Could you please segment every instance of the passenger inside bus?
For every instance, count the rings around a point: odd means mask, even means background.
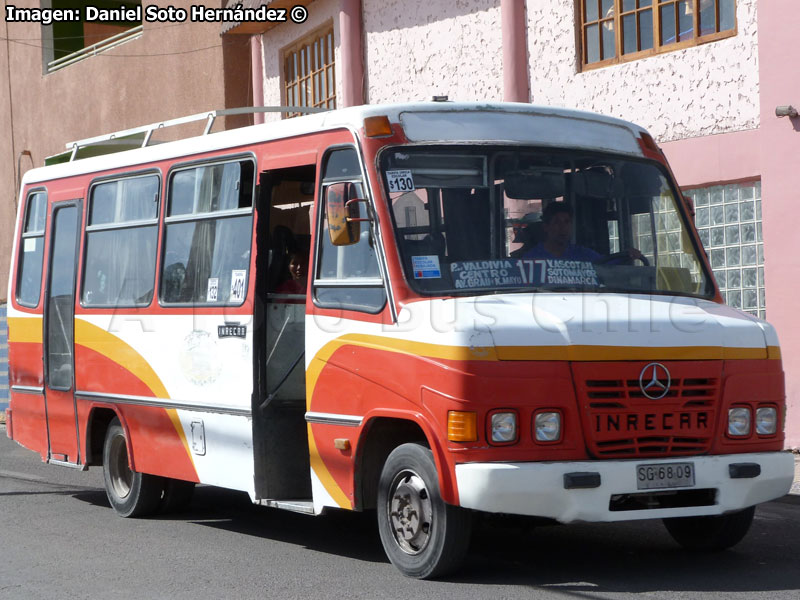
[[[289,254],[288,271],[291,276],[278,285],[275,293],[279,294],[305,295],[307,286],[308,252],[302,249],[297,249]],[[292,303],[303,303],[305,300],[294,298],[285,300]],[[280,303],[284,300],[279,300]]]
[[[541,215],[538,213],[531,212],[518,219],[514,219],[510,221],[513,231],[512,244],[522,244],[520,247],[509,252],[509,257],[514,258],[523,258],[539,241],[542,237],[542,226]]]
[[[571,238],[573,225],[572,210],[571,206],[565,202],[549,202],[542,215],[542,228],[544,239],[524,254],[523,258],[578,260],[592,262],[606,262],[601,254],[590,248],[571,243]],[[637,248],[628,248],[627,253],[627,260],[645,260],[642,254]]]
[[[310,242],[311,210],[313,204],[314,182],[315,172],[313,167],[307,168],[303,167],[272,172],[273,182],[271,192],[269,221],[271,230],[269,241],[270,258],[267,279],[267,289],[270,294],[290,295],[304,295],[306,291],[305,281],[307,277]],[[285,299],[276,299],[272,302],[285,303],[305,303],[303,298]]]

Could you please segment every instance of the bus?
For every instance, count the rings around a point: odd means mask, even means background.
[[[434,102],[353,107],[212,133],[213,112],[203,135],[155,145],[150,137],[163,123],[73,143],[62,161],[26,172],[21,183],[8,298],[10,403],[6,435],[52,464],[79,469],[101,466],[109,503],[121,517],[139,517],[181,509],[198,483],[245,491],[258,505],[316,515],[335,509],[375,512],[382,544],[391,562],[408,577],[433,578],[456,570],[465,558],[475,516],[482,513],[521,515],[567,523],[662,519],[670,535],[685,548],[714,550],[732,547],[748,533],[756,505],[787,494],[793,479],[793,456],[784,449],[785,391],[778,337],[768,323],[724,304],[693,222],[691,200],[683,196],[659,147],[644,129],[625,121],[583,112],[524,104]]]

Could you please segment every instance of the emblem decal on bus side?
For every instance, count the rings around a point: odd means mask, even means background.
[[[235,322],[225,322],[225,325],[218,326],[218,338],[226,338],[233,337],[245,339],[247,329],[246,325],[241,325]]]

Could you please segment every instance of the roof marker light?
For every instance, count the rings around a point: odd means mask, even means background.
[[[366,117],[364,120],[364,129],[366,137],[374,137],[389,136],[393,134],[390,122],[388,116],[383,115],[379,116]]]

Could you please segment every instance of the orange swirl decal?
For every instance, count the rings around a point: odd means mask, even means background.
[[[90,349],[98,353],[126,369],[146,385],[155,398],[170,398],[166,387],[147,361],[131,346],[116,336],[97,326],[84,320],[76,318],[74,322],[75,326],[75,343]],[[165,409],[173,425],[190,460],[194,463],[188,442],[176,410],[172,409]]]

